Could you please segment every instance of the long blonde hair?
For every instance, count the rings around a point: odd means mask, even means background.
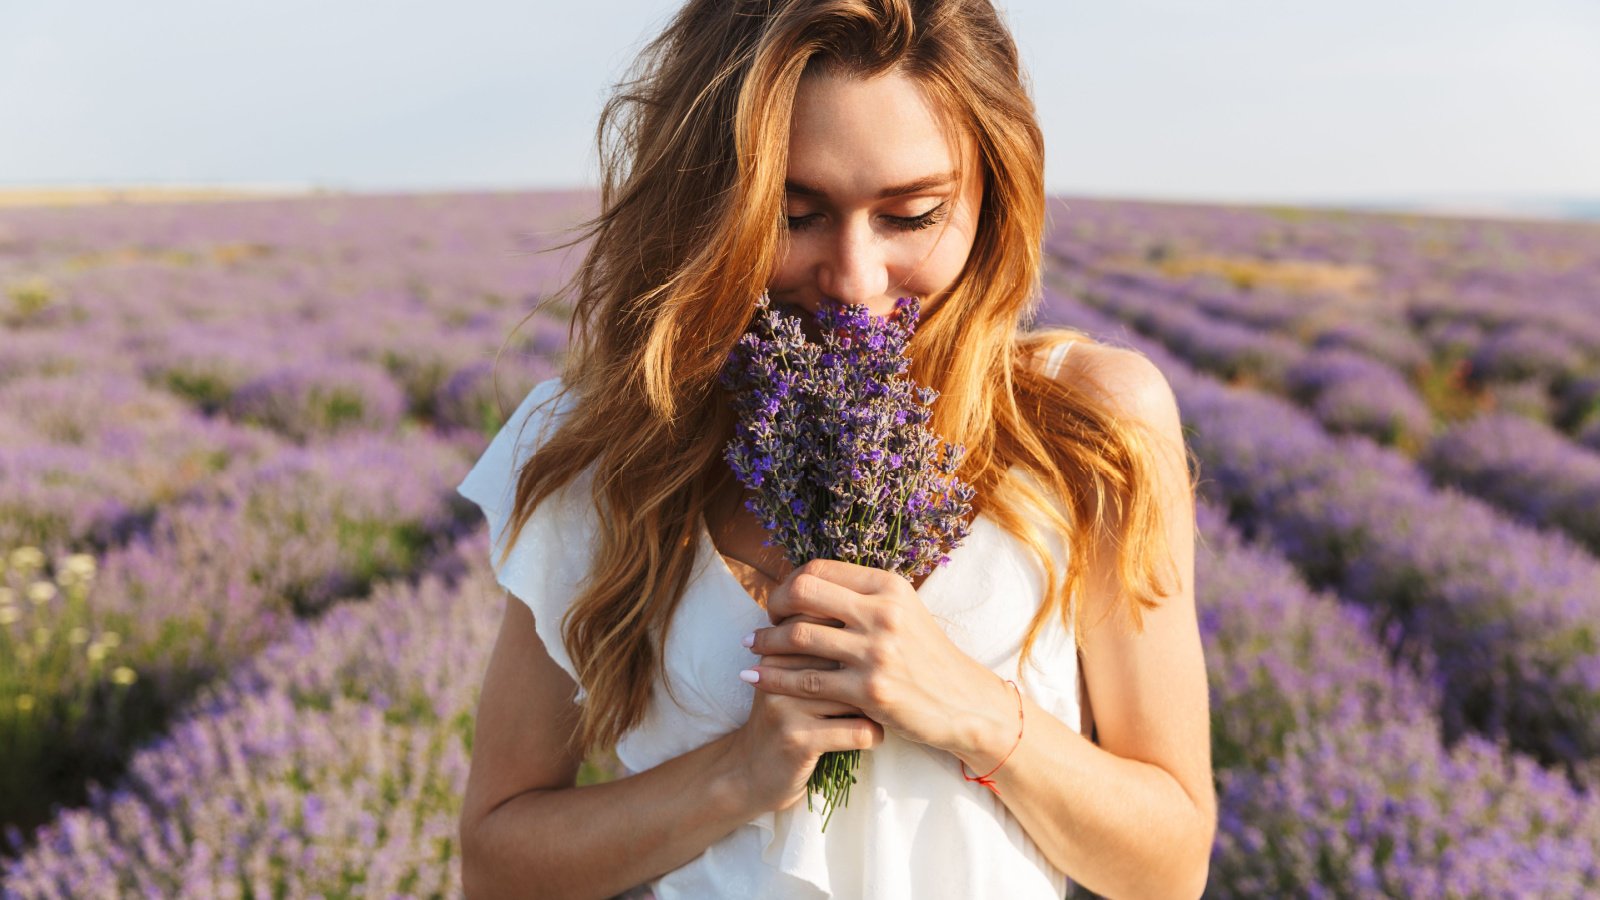
[[[1137,428],[1113,415],[1096,393],[1041,374],[1030,361],[1049,343],[1085,336],[1065,329],[1024,330],[1039,308],[1045,210],[1042,137],[1010,34],[987,0],[690,0],[644,51],[603,109],[596,135],[602,170],[600,209],[565,246],[593,240],[575,276],[539,306],[571,298],[573,313],[561,384],[576,402],[519,473],[507,552],[538,504],[593,465],[592,497],[600,524],[589,578],[561,621],[561,633],[588,697],[580,712],[581,753],[604,751],[642,719],[662,666],[668,624],[692,575],[704,509],[730,479],[721,451],[733,435],[733,414],[716,379],[779,259],[789,120],[801,75],[816,65],[861,78],[897,70],[916,79],[945,117],[975,137],[986,186],[968,263],[943,301],[921,321],[908,349],[913,379],[940,392],[929,426],[945,440],[967,447],[960,476],[977,489],[977,506],[1039,555],[1046,573],[1046,598],[1026,630],[1024,659],[1051,615],[1072,626],[1082,646],[1082,604],[1073,602],[1102,537],[1110,536],[1125,596],[1116,599],[1135,629],[1165,591],[1155,569],[1171,560],[1152,488],[1151,449]],[[1072,550],[1063,578],[1024,506],[1043,516]],[[1012,464],[1034,475],[1047,493],[1065,501],[1067,517],[1028,482],[1003,477]]]

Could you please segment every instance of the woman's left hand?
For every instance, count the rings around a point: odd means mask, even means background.
[[[959,754],[969,752],[970,723],[1011,699],[1003,680],[963,652],[948,638],[906,578],[888,570],[819,558],[796,568],[768,595],[766,609],[775,626],[756,629],[752,652],[761,655],[800,654],[838,661],[838,669],[790,669],[759,665],[756,689],[799,697],[832,699],[857,707],[867,716],[901,737]]]

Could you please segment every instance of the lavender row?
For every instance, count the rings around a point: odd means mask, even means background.
[[[1331,431],[1364,433],[1386,443],[1414,445],[1425,441],[1433,433],[1433,413],[1409,383],[1390,367],[1346,347],[1307,348],[1290,338],[1212,317],[1172,297],[1120,276],[1090,281],[1061,278],[1083,301],[1133,324],[1140,332],[1154,337],[1191,365],[1234,383],[1250,383],[1295,397]]]
[[[1226,523],[1221,510],[1203,502],[1197,512],[1200,536],[1196,562],[1197,602],[1212,694],[1213,756],[1219,795],[1219,828],[1212,861],[1209,896],[1572,896],[1600,889],[1600,803],[1526,758],[1471,735],[1447,751],[1432,713],[1437,689],[1405,668],[1394,668],[1372,635],[1367,610],[1309,590],[1290,564],[1272,550],[1245,542]]]
[[[389,431],[410,419],[440,429],[468,428],[478,432],[498,426],[498,419],[485,417],[551,374],[548,356],[560,335],[556,324],[544,318],[534,320],[532,337],[496,360],[483,340],[470,330],[445,331],[437,317],[412,315],[401,319],[389,310],[374,315],[390,321],[390,329],[414,329],[405,337],[384,330],[385,346],[354,334],[354,323],[330,322],[315,338],[326,345],[307,357],[303,328],[294,332],[298,337],[266,344],[255,336],[262,324],[253,318],[202,327],[180,326],[152,339],[139,364],[142,379],[185,398],[201,410],[278,432],[299,442],[350,431]],[[351,313],[364,312],[357,303]]]
[[[1386,443],[1420,447],[1434,430],[1434,414],[1457,419],[1497,408],[1562,427],[1586,442],[1600,427],[1600,352],[1592,363],[1558,334],[1513,322],[1485,335],[1455,319],[1427,319],[1422,327],[1432,337],[1425,344],[1403,319],[1415,311],[1377,311],[1368,299],[1356,305],[1319,296],[1295,296],[1274,292],[1230,292],[1220,286],[1173,283],[1137,272],[1055,274],[1057,282],[1097,307],[1128,320],[1145,333],[1158,338],[1193,365],[1232,381],[1247,378],[1287,392],[1312,411],[1330,430],[1362,432]],[[1289,339],[1309,341],[1304,352]]]
[[[0,385],[0,546],[36,546],[57,555],[72,551],[98,552],[122,543],[147,524],[160,506],[182,498],[229,468],[259,463],[280,450],[282,442],[269,433],[198,415],[176,397],[127,380],[96,374],[24,375]]]
[[[166,736],[138,750],[124,778],[108,789],[96,786],[86,807],[64,811],[29,840],[12,828],[6,837],[17,854],[2,874],[8,897],[145,895],[252,896],[460,896],[458,818],[465,785],[477,688],[498,628],[500,591],[487,569],[487,539],[481,529],[439,567],[473,570],[461,585],[430,571],[415,584],[385,583],[367,603],[340,605],[318,620],[297,623],[288,635],[193,702]]]
[[[319,612],[338,600],[361,595],[376,580],[416,570],[470,515],[452,489],[467,458],[466,448],[418,434],[401,443],[376,435],[352,435],[315,447],[289,449],[244,471],[231,471],[160,511],[145,530],[96,561],[94,581],[85,598],[65,589],[38,595],[40,602],[0,604],[0,650],[10,662],[0,677],[0,734],[12,737],[0,745],[0,779],[9,787],[0,798],[0,821],[30,821],[57,800],[79,795],[83,778],[114,770],[125,757],[129,741],[161,727],[172,709],[201,684],[223,674],[284,633],[297,615]],[[95,658],[98,635],[115,634],[115,666],[130,671],[127,691],[107,697],[113,666]]]
[[[154,512],[231,465],[270,457],[284,437],[301,444],[357,431],[402,431],[417,425],[492,433],[517,397],[553,372],[550,361],[565,343],[565,323],[549,314],[521,322],[527,307],[564,272],[566,257],[529,252],[555,237],[555,227],[584,210],[586,195],[505,198],[489,195],[449,199],[379,198],[126,208],[0,211],[0,231],[13,237],[0,246],[0,307],[17,306],[0,331],[0,546],[32,545],[58,552],[107,551],[147,525]]]
[[[1470,289],[1414,297],[1408,305],[1408,316],[1420,333],[1449,338],[1455,349],[1466,353],[1478,374],[1485,379],[1510,380],[1539,376],[1556,382],[1594,369],[1593,362],[1600,359],[1600,326],[1592,298],[1545,296],[1537,303],[1518,302],[1526,299]]]
[[[425,412],[453,372],[494,358],[506,336],[565,269],[569,257],[534,252],[582,207],[538,196],[508,197],[463,196],[441,203],[415,198],[221,204],[166,208],[0,212],[0,224],[38,241],[33,253],[23,246],[22,273],[0,279],[32,284],[41,313],[12,329],[0,329],[0,382],[28,373],[62,375],[90,372],[149,381],[191,397],[206,410],[223,409],[237,391],[295,394],[294,385],[282,384],[295,370],[320,361],[370,367],[358,378],[381,419],[397,386],[414,412]],[[544,358],[564,344],[564,319],[559,314],[525,321],[502,359],[502,370],[519,376],[520,357]],[[372,372],[381,370],[394,384],[386,386]],[[92,358],[80,353],[84,345],[98,348]]]
[[[1298,340],[1215,319],[1188,305],[1143,289],[1138,282],[1121,276],[1109,275],[1091,280],[1072,279],[1075,294],[1089,304],[1131,322],[1139,331],[1156,337],[1198,367],[1211,371],[1228,380],[1247,379],[1281,386],[1287,370],[1303,357],[1305,350]]]
[[[1540,322],[1559,332],[1585,324],[1577,320],[1600,309],[1600,225],[1590,222],[1538,222],[1238,206],[1209,206],[1069,198],[1065,215],[1049,239],[1052,252],[1069,254],[1075,263],[1100,269],[1142,270],[1219,293],[1289,293],[1297,299],[1344,303],[1347,318],[1374,307],[1385,316],[1401,308],[1463,309],[1489,324]]]
[[[1422,461],[1436,479],[1465,489],[1519,515],[1530,524],[1556,526],[1585,544],[1593,552],[1600,552],[1600,454],[1573,443],[1565,435],[1524,417],[1506,414],[1489,414],[1447,430],[1430,446]]]
[[[1072,200],[1067,221],[1046,244],[1066,270],[1096,281],[1138,286],[1220,318],[1321,347],[1342,346],[1368,354],[1405,377],[1467,376],[1467,389],[1450,401],[1513,408],[1577,435],[1600,422],[1600,318],[1595,317],[1600,284],[1600,229],[1590,223],[1520,223],[1380,215]]]
[[[1321,346],[1344,346],[1363,351],[1403,374],[1427,365],[1437,357],[1465,358],[1478,380],[1511,382],[1534,378],[1558,383],[1595,370],[1592,361],[1600,360],[1600,320],[1595,320],[1593,298],[1558,294],[1535,306],[1472,283],[1453,289],[1425,288],[1403,292],[1382,289],[1383,270],[1347,284],[1242,285],[1215,278],[1175,277],[1157,267],[1101,269],[1099,260],[1083,260],[1082,273],[1095,283],[1106,283],[1164,297],[1225,322]],[[1261,267],[1275,264],[1268,260],[1255,260]]]
[[[226,416],[204,415],[177,393],[99,371],[20,375],[0,383],[0,546],[37,546],[55,552],[105,552],[148,527],[158,509],[189,498],[232,469],[257,465],[290,447],[364,433],[401,433],[402,416],[417,414],[388,375],[368,364],[346,360],[289,362],[236,385],[215,373],[237,363],[226,346],[215,348],[205,389],[192,370],[184,388],[218,400]],[[511,356],[495,370],[490,360],[465,362],[459,370],[440,373],[426,412],[436,426],[478,434],[498,427],[507,391],[523,390],[550,371],[549,360]],[[161,366],[178,367],[200,350],[190,346],[187,353],[161,354]]]
[[[1286,369],[1274,373],[1280,390],[1304,407],[1329,431],[1360,433],[1411,450],[1441,484],[1453,485],[1493,503],[1534,526],[1552,525],[1561,528],[1593,550],[1600,550],[1600,457],[1554,430],[1519,415],[1490,412],[1436,434],[1432,415],[1426,404],[1392,368],[1356,351],[1336,347],[1309,350],[1292,363],[1281,353]],[[1162,341],[1165,346],[1199,368],[1218,372],[1219,360],[1196,347],[1216,346],[1215,335],[1243,335],[1249,328],[1215,321],[1157,294],[1097,284],[1080,295]],[[1229,376],[1232,367],[1222,363],[1219,374]],[[1235,346],[1256,346],[1241,338]]]
[[[1375,611],[1373,626],[1395,653],[1414,660],[1434,656],[1444,688],[1440,715],[1448,740],[1470,729],[1528,751],[1544,761],[1574,765],[1600,755],[1600,647],[1594,624],[1600,621],[1600,564],[1564,535],[1539,532],[1502,516],[1486,503],[1448,488],[1436,491],[1407,459],[1359,437],[1331,437],[1301,410],[1269,394],[1231,389],[1197,374],[1147,339],[1128,340],[1159,364],[1177,393],[1195,450],[1204,464],[1202,485],[1248,533],[1266,535],[1316,584],[1334,585],[1342,595]],[[1047,306],[1049,318],[1115,335],[1119,326],[1066,297],[1055,296]]]

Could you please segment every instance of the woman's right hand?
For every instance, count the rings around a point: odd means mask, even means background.
[[[751,801],[761,811],[786,809],[802,799],[816,763],[824,752],[874,748],[884,740],[883,726],[862,714],[860,709],[838,701],[793,697],[755,689],[749,718],[734,734],[734,764],[740,767]],[[841,667],[838,661],[807,655],[783,654],[752,657],[761,665],[795,669],[812,668],[830,670]],[[836,622],[800,615],[789,618],[831,624]]]

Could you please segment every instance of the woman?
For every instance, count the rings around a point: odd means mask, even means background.
[[[1215,820],[1206,682],[1193,597],[1193,488],[1172,392],[1148,359],[1065,330],[1024,330],[1038,296],[1044,212],[1042,142],[1011,38],[986,0],[691,0],[648,49],[601,117],[602,211],[585,229],[592,242],[574,283],[574,334],[564,375],[535,387],[460,488],[488,515],[506,613],[483,687],[460,833],[469,896],[607,897],[646,884],[660,897],[1061,897],[1069,880],[1107,896],[1196,896],[1203,890]],[[940,392],[930,427],[967,450],[960,476],[977,489],[972,533],[943,566],[915,584],[892,572],[825,559],[790,568],[748,510],[721,454],[734,420],[715,379],[763,293],[800,311],[845,301],[886,316],[899,296],[920,296],[923,313],[909,351],[912,377]],[[801,797],[823,752],[865,749],[850,800],[823,831]],[[580,760],[613,745],[626,770],[618,780],[575,788]]]

